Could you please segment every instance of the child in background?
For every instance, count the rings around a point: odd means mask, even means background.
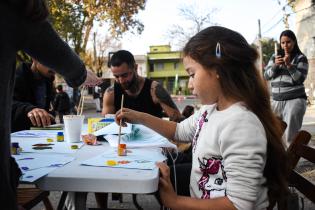
[[[252,48],[239,33],[223,27],[214,26],[204,29],[189,40],[184,49],[184,66],[190,77],[189,86],[200,101],[203,106],[194,115],[180,123],[165,121],[145,113],[139,112],[124,108],[116,113],[116,121],[119,122],[121,118],[126,122],[143,124],[170,139],[181,141],[192,141],[193,156],[190,183],[190,197],[176,195],[170,180],[170,172],[168,166],[163,163],[157,163],[161,173],[160,182],[160,196],[164,205],[172,209],[256,209],[265,209],[269,206],[268,198],[279,199],[286,194],[286,167],[285,150],[281,140],[281,130],[279,122],[275,117],[271,109],[268,91],[255,65],[258,55],[256,50]]]

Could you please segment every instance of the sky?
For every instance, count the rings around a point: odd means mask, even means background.
[[[141,35],[133,35],[130,33],[125,33],[122,40],[122,48],[128,50],[136,55],[146,54],[149,50],[149,46],[154,45],[158,45],[169,44],[169,40],[166,35],[172,25],[177,24],[185,27],[186,22],[179,14],[179,9],[183,4],[188,5],[195,5],[200,13],[204,12],[206,13],[216,8],[216,12],[212,14],[212,22],[214,22],[218,25],[226,27],[239,32],[244,36],[249,43],[252,43],[258,35],[258,20],[260,18],[262,37],[268,37],[277,39],[282,31],[285,30],[284,24],[282,20],[284,12],[281,10],[287,1],[283,0],[147,0],[145,10],[140,12],[137,17],[144,25],[144,30]],[[295,31],[295,16],[289,6],[286,7],[286,12],[291,14],[289,17],[289,26],[291,30]],[[172,50],[176,50],[173,46]]]

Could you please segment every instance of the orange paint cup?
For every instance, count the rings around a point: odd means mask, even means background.
[[[127,155],[126,144],[119,144],[118,147],[118,156],[126,156]]]

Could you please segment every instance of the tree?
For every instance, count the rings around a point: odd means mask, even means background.
[[[144,27],[142,23],[134,17],[139,11],[145,9],[145,0],[55,0],[53,1],[49,1],[49,6],[51,14],[51,21],[56,29],[65,40],[74,47],[74,50],[79,54],[85,53],[91,32],[96,22],[102,23],[108,23],[110,34],[115,37],[120,37],[124,32],[129,31],[133,33],[141,33]]]
[[[268,62],[271,57],[274,54],[275,44],[276,43],[278,42],[274,39],[272,38],[265,38],[261,40],[262,46],[263,58],[263,62],[266,66]]]
[[[183,19],[183,24],[173,24],[167,33],[167,37],[171,40],[173,46],[178,46],[176,47],[182,48],[187,41],[191,37],[205,28],[212,25],[215,25],[215,22],[212,21],[212,15],[217,11],[216,7],[215,9],[211,9],[210,12],[205,12],[205,10],[203,10],[197,7],[195,3],[191,5],[183,5],[183,6],[179,8],[179,14]]]
[[[97,75],[101,77],[102,75],[102,70],[106,63],[107,66],[107,57],[109,52],[116,51],[121,48],[121,44],[118,40],[114,39],[110,36],[107,35],[103,36],[97,36],[97,32],[93,32],[93,51],[91,50],[87,50],[87,51],[84,58],[86,66],[87,66],[94,71]]]

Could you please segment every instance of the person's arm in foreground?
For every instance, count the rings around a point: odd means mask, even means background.
[[[102,115],[105,116],[107,114],[115,114],[114,97],[114,87],[112,86],[110,87],[108,87],[104,93],[103,98],[103,102]]]
[[[233,205],[231,201],[225,196],[225,197],[216,198],[212,199],[201,199],[193,198],[185,196],[178,196],[174,190],[170,178],[170,170],[168,166],[164,163],[156,163],[160,170],[160,178],[159,187],[160,195],[163,205],[167,207],[172,209],[185,210],[203,210],[203,209],[207,210],[211,209],[212,210],[234,210],[236,209]]]
[[[116,114],[116,123],[119,124],[121,119],[123,120],[122,126],[126,126],[126,122],[134,124],[142,124],[150,128],[165,137],[169,139],[173,139],[176,129],[177,123],[175,122],[164,120],[146,113],[140,112],[125,108],[122,108],[124,109],[118,111]]]
[[[25,39],[23,49],[24,51],[44,65],[50,68],[55,70],[64,77],[68,85],[72,87],[77,87],[81,85],[85,85],[90,86],[99,84],[102,82],[101,79],[97,78],[95,74],[90,71],[86,71],[84,64],[80,59],[69,46],[66,42],[63,41],[48,22],[44,21],[45,22],[35,23],[25,22],[23,26],[22,30],[25,34],[24,39]]]
[[[15,131],[28,129],[32,126],[39,127],[43,127],[51,125],[54,121],[54,117],[45,110],[43,109],[38,108],[29,103],[17,101],[15,99],[12,104],[12,118],[11,125],[12,123],[11,130],[13,132]]]
[[[181,114],[176,105],[172,99],[169,94],[163,87],[163,86],[158,83],[154,81],[153,80],[151,91],[151,95],[155,103],[159,103],[164,111],[171,121],[179,122],[185,119]]]

